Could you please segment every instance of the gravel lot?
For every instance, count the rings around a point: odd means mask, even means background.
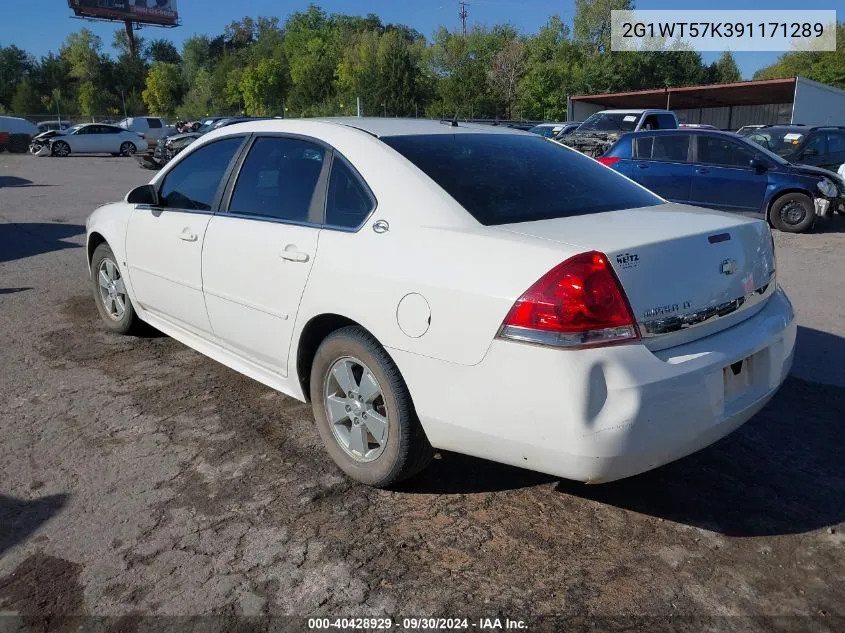
[[[845,620],[845,218],[838,217],[815,235],[777,235],[779,276],[795,304],[801,326],[794,372],[770,406],[736,433],[699,454],[631,480],[591,487],[452,454],[443,454],[424,475],[395,491],[376,491],[346,481],[323,453],[308,407],[276,393],[158,334],[133,339],[106,334],[99,326],[89,287],[83,246],[85,217],[96,205],[117,199],[152,176],[130,159],[91,157],[47,159],[1,154],[0,159],[0,561],[0,611],[26,615],[25,623],[72,629],[62,615],[123,616],[120,631],[141,625],[138,615],[212,615],[226,629],[244,615],[457,615],[672,616],[680,629],[702,630],[685,617],[703,617],[712,628],[727,630],[744,620],[721,616],[812,616],[783,620],[796,630],[843,630]]]

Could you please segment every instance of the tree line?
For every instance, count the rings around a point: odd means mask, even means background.
[[[306,116],[355,114],[356,98],[361,97],[366,115],[560,120],[565,118],[568,95],[738,81],[742,77],[730,52],[709,65],[694,51],[649,52],[613,52],[609,50],[610,10],[633,8],[633,0],[578,0],[572,25],[553,15],[536,34],[523,34],[511,25],[475,26],[465,35],[439,27],[430,40],[409,25],[384,23],[377,15],[329,14],[315,4],[282,20],[276,17],[242,18],[217,35],[192,35],[179,49],[166,39],[138,40],[137,54],[132,54],[124,30],[117,31],[111,44],[117,55],[105,53],[102,39],[85,28],[70,35],[58,51],[38,60],[14,45],[0,46],[0,113],[73,116],[153,114],[193,119],[206,115],[242,113],[253,116]],[[803,75],[845,88],[842,24],[836,53],[791,53],[756,74],[761,77]]]

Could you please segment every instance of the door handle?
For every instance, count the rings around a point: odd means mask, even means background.
[[[298,250],[295,245],[290,244],[280,254],[281,258],[289,261],[301,263],[307,262],[310,256],[306,253]]]
[[[181,240],[189,242],[193,242],[197,241],[198,237],[196,234],[190,232],[190,230],[186,227],[178,236]]]
[[[638,163],[637,166],[640,169],[648,169],[649,166],[646,164],[642,163]]]
[[[706,174],[710,173],[710,170],[705,168],[699,168],[695,171],[699,174]]]

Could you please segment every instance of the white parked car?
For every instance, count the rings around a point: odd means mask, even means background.
[[[772,234],[765,222],[667,202],[598,162],[539,136],[508,129],[420,120],[350,118],[319,120],[267,120],[234,125],[204,135],[124,201],[99,208],[87,220],[87,249],[94,299],[107,329],[126,334],[143,320],[200,352],[283,393],[312,404],[317,426],[330,455],[352,479],[382,487],[412,475],[426,465],[437,447],[581,481],[602,482],[637,474],[701,449],[740,426],[770,401],[791,368],[796,335],[793,308],[777,282]]]
[[[94,123],[78,125],[72,127],[47,140],[47,144],[37,151],[38,155],[47,155],[65,157],[72,153],[83,154],[100,154],[107,153],[115,155],[130,156],[138,152],[145,152],[148,148],[147,142],[137,134],[112,125]]]

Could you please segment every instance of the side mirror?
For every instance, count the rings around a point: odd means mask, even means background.
[[[126,198],[126,203],[154,206],[158,206],[159,202],[159,198],[156,190],[154,186],[150,184],[146,184],[135,188],[129,192]]]
[[[749,161],[749,166],[753,169],[758,172],[763,172],[769,170],[769,164],[764,161],[760,159],[754,158]]]

